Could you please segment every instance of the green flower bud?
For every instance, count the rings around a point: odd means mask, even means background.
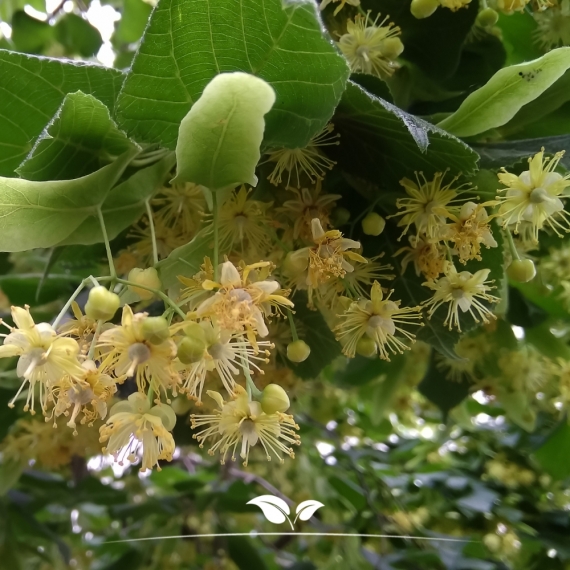
[[[335,227],[339,227],[345,225],[350,219],[351,215],[349,210],[343,207],[338,207],[333,210],[331,218],[333,223]]]
[[[393,60],[400,56],[404,49],[404,46],[400,38],[396,37],[392,37],[384,40],[381,47],[382,55],[388,59]]]
[[[282,270],[285,275],[292,276],[296,276],[303,272],[307,269],[308,265],[308,254],[305,256],[301,249],[297,251],[293,251],[288,253],[284,259],[282,265]]]
[[[384,218],[378,214],[374,212],[370,212],[362,221],[361,223],[364,234],[373,236],[377,236],[381,234],[385,228],[386,222]]]
[[[501,548],[502,544],[502,539],[497,535],[492,533],[488,533],[483,538],[483,543],[490,551],[494,553],[498,552]]]
[[[128,281],[155,289],[160,290],[162,285],[157,270],[153,267],[151,267],[146,269],[134,268],[128,273]],[[153,298],[153,292],[138,287],[129,285],[128,289],[139,296],[142,300],[147,300]]]
[[[307,343],[302,340],[298,340],[291,343],[287,345],[287,357],[290,361],[298,363],[305,361],[309,357],[311,350]]]
[[[191,364],[197,362],[203,358],[207,345],[205,341],[196,337],[191,337],[185,336],[178,346],[177,355],[180,361],[184,364]]]
[[[507,276],[514,281],[524,283],[533,279],[536,274],[536,269],[532,260],[528,259],[522,260],[513,260],[507,269]]]
[[[170,333],[168,323],[164,317],[147,317],[143,322],[141,326],[141,331],[145,339],[152,344],[160,344],[170,337]]]
[[[85,313],[90,319],[97,320],[108,321],[113,317],[120,306],[120,299],[118,295],[101,286],[96,286],[90,290],[88,300],[85,306]]]
[[[476,22],[479,26],[485,28],[493,26],[497,23],[498,19],[498,13],[491,8],[487,7],[479,13],[477,17]]]
[[[356,348],[356,352],[360,355],[365,357],[370,358],[374,357],[377,353],[377,347],[375,342],[371,338],[367,336],[363,336],[357,343]]]
[[[420,19],[426,18],[432,15],[439,6],[438,0],[412,0],[410,8],[411,13],[415,18]]]
[[[278,412],[285,412],[290,406],[290,401],[288,395],[282,387],[276,384],[269,384],[263,390],[260,403],[263,411],[267,414],[272,414]]]

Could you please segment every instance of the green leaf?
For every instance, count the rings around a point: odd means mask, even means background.
[[[78,284],[80,279],[73,276],[54,274],[47,276],[44,281],[39,295],[36,294],[39,285],[42,280],[42,275],[18,274],[6,275],[0,277],[0,287],[7,296],[11,304],[21,306],[35,299],[38,305],[48,303],[71,293]]]
[[[152,166],[140,170],[124,182],[118,185],[111,190],[103,203],[101,208],[107,233],[110,240],[114,239],[121,231],[138,220],[146,210],[145,201],[164,185],[175,162],[174,154],[172,153]],[[81,225],[62,241],[59,245],[81,244],[86,245],[100,243],[104,240],[98,219],[94,217],[88,217]]]
[[[293,300],[295,304],[295,312],[294,316],[295,322],[299,324],[299,336],[311,347],[311,352],[307,360],[299,364],[295,364],[287,360],[287,364],[294,370],[296,375],[303,379],[311,379],[316,377],[324,367],[340,354],[341,348],[323,317],[319,311],[308,309],[306,295],[297,293]]]
[[[9,460],[7,461],[0,462],[0,497],[6,494],[17,482],[24,469],[28,466],[26,461]]]
[[[36,248],[47,248],[58,244],[66,238],[90,216],[95,215],[110,190],[118,180],[137,150],[136,149],[126,153],[111,164],[90,175],[75,180],[40,182],[8,178],[0,178],[0,251],[23,251]]]
[[[200,184],[213,191],[236,186],[245,182],[256,187],[257,181],[255,169],[260,157],[260,147],[265,126],[264,116],[269,112],[275,101],[275,92],[266,82],[252,75],[239,72],[217,75],[206,87],[202,94],[182,121],[180,126],[178,142],[176,147],[177,171],[176,181]]]
[[[127,44],[131,44],[139,41],[143,33],[148,22],[149,17],[152,11],[152,6],[143,0],[124,0],[122,8],[122,15],[113,37],[113,43],[119,42]]]
[[[467,97],[456,112],[439,123],[438,126],[455,135],[463,137],[472,136],[506,124],[526,104],[534,100],[559,79],[570,66],[570,47],[562,47],[551,51],[540,58],[530,62],[514,65],[500,70],[482,87]]]
[[[226,538],[229,557],[235,564],[239,570],[267,570],[267,566],[261,557],[258,551],[253,545],[252,540],[245,537],[239,537],[235,536]]]
[[[530,139],[489,143],[473,144],[472,148],[476,150],[481,156],[481,169],[498,169],[502,167],[508,167],[519,161],[524,160],[531,157],[538,152],[544,147],[546,153],[553,154],[562,150],[566,150],[566,154],[561,158],[560,163],[565,169],[570,169],[570,135],[562,135],[558,136]]]
[[[507,14],[499,13],[498,27],[500,28],[502,37],[508,56],[507,64],[510,65],[533,60],[541,56],[542,52],[535,41],[530,41],[537,27],[536,22],[531,13],[526,11]]]
[[[86,20],[77,14],[69,13],[60,19],[54,27],[55,35],[58,42],[64,46],[66,55],[79,55],[86,58],[96,55],[100,48],[103,42],[100,32]]]
[[[329,480],[330,484],[344,500],[353,505],[356,510],[359,511],[365,508],[367,503],[366,502],[364,491],[361,487],[345,477],[334,475]]]
[[[194,237],[190,242],[172,251],[166,259],[160,261],[156,267],[158,271],[163,287],[167,289],[172,288],[177,288],[180,284],[177,278],[178,275],[187,276],[191,277],[197,273],[204,261],[204,256],[213,256],[213,238],[211,234],[201,232]]]
[[[561,423],[548,438],[542,446],[533,454],[543,470],[557,480],[563,480],[570,476],[570,462],[567,460],[570,455],[570,426],[565,418]]]
[[[2,0],[0,3],[0,21],[10,22],[14,13],[18,10],[23,10],[26,5],[29,5],[39,11],[45,11],[45,0]]]
[[[471,383],[465,379],[460,382],[449,381],[445,376],[445,373],[437,368],[436,354],[432,354],[430,366],[426,375],[422,381],[418,386],[418,391],[437,406],[441,410],[445,420],[450,410],[461,403],[468,395],[471,387]],[[458,357],[454,355],[455,360]]]
[[[341,145],[329,147],[329,153],[338,163],[342,169],[360,178],[364,178],[376,183],[381,179],[384,186],[396,186],[404,176],[409,176],[414,170],[428,173],[442,172],[449,168],[454,172],[472,173],[476,169],[477,154],[461,141],[432,125],[401,110],[397,107],[370,94],[354,83],[349,82],[335,115],[334,122],[336,129],[341,135]]]
[[[439,9],[427,19],[417,19],[410,12],[410,0],[364,0],[363,5],[365,10],[372,9],[372,17],[379,11],[383,16],[389,15],[391,21],[400,26],[402,31],[401,38],[404,45],[404,51],[400,57],[419,66],[426,74],[439,79],[449,77],[456,70],[460,60],[461,49],[474,23],[478,9],[478,2],[471,2],[467,7],[454,12],[447,9]]]
[[[14,176],[14,170],[26,157],[32,149],[34,142],[59,108],[66,94],[80,90],[97,98],[113,112],[114,102],[124,76],[120,71],[80,62],[64,62],[60,60],[36,57],[0,50],[0,95],[2,102],[0,109],[0,176]]]
[[[92,96],[79,92],[66,95],[59,109],[39,137],[30,153],[16,171],[24,179],[37,181],[74,179],[91,173],[109,163],[110,159],[136,147],[110,118],[109,111],[105,105]]]
[[[118,122],[138,140],[159,143],[173,150],[177,140],[179,124],[214,76],[223,72],[244,71],[264,79],[276,90],[277,102],[266,119],[265,146],[302,147],[325,126],[340,98],[349,72],[346,62],[323,34],[315,3],[311,0],[298,0],[284,3],[280,0],[215,0],[161,0],[155,9],[119,98]]]
[[[19,11],[14,14],[11,22],[12,30],[12,34],[11,39],[18,51],[29,53],[41,53],[46,46],[53,40],[54,34],[54,29],[46,22],[41,21],[34,18],[23,11]]]

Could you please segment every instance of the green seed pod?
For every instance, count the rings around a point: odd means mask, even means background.
[[[536,274],[536,269],[532,260],[528,259],[522,260],[513,260],[507,269],[507,276],[514,281],[524,283],[533,279]]]
[[[205,341],[196,337],[191,337],[185,336],[178,346],[177,355],[180,361],[184,364],[191,364],[197,362],[203,358],[207,345]]]
[[[487,28],[493,26],[497,23],[498,19],[498,13],[493,9],[488,7],[481,11],[477,16],[476,23],[481,27]]]
[[[385,228],[386,222],[384,218],[378,214],[374,212],[370,212],[362,221],[361,223],[364,234],[373,236],[377,236],[381,234]]]
[[[357,343],[356,348],[356,352],[360,355],[365,357],[370,358],[374,357],[377,353],[377,347],[375,342],[371,338],[367,336],[363,336]]]
[[[263,390],[260,403],[263,411],[267,414],[272,414],[278,412],[285,412],[290,406],[290,401],[288,395],[282,387],[276,384],[269,384]]]
[[[157,270],[153,267],[151,267],[146,269],[134,268],[128,273],[128,281],[155,289],[160,290],[162,285]],[[154,296],[152,292],[139,287],[128,285],[129,290],[138,295],[141,299],[146,300],[150,299]]]
[[[410,8],[411,13],[415,18],[420,19],[426,18],[432,15],[439,6],[438,0],[412,0]]]
[[[113,317],[120,306],[120,299],[118,295],[101,286],[97,286],[90,290],[88,300],[85,306],[85,313],[90,319],[97,320],[108,321]]]
[[[160,344],[170,337],[170,333],[168,323],[164,317],[147,317],[143,322],[141,326],[141,331],[145,339],[152,344]]]
[[[311,350],[307,343],[302,340],[298,340],[291,343],[287,346],[287,357],[290,361],[298,363],[305,361],[309,357]]]

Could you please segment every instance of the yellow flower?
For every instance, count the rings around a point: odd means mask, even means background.
[[[471,381],[476,380],[475,371],[475,362],[468,359],[462,359],[460,360],[436,354],[436,365],[437,369],[445,374],[445,378],[453,382],[462,382],[466,379]]]
[[[548,256],[540,259],[540,272],[547,283],[555,286],[569,280],[570,274],[570,247],[566,245],[562,247],[550,250]]]
[[[446,219],[451,213],[450,209],[458,204],[457,196],[460,191],[469,190],[468,184],[453,188],[457,178],[453,178],[447,185],[442,185],[445,173],[436,173],[431,181],[427,180],[422,172],[416,173],[416,183],[406,177],[399,182],[404,188],[408,197],[396,199],[396,207],[402,211],[387,217],[401,216],[397,226],[405,226],[402,236],[406,234],[411,226],[415,225],[417,238],[422,232],[429,240],[440,239],[444,228]]]
[[[75,337],[79,345],[81,354],[86,354],[89,349],[94,334],[97,327],[97,322],[83,314],[78,304],[74,300],[71,305],[71,309],[75,318],[67,321],[58,327],[58,334]],[[102,330],[106,330],[112,326],[109,322],[102,325]]]
[[[239,333],[245,332],[252,345],[256,347],[255,338],[256,334],[263,338],[268,335],[266,319],[281,311],[281,307],[294,307],[293,303],[286,298],[287,292],[280,289],[279,282],[272,280],[256,280],[257,271],[269,272],[272,263],[263,261],[243,267],[240,271],[231,261],[226,261],[221,266],[221,272],[220,283],[207,279],[202,282],[203,289],[207,291],[216,290],[215,294],[204,301],[197,307],[196,311],[198,318],[211,317],[221,329]]]
[[[448,224],[444,234],[444,239],[454,244],[454,248],[457,253],[460,262],[464,264],[469,260],[475,259],[482,260],[480,253],[481,245],[485,245],[488,248],[497,247],[497,243],[494,238],[490,226],[490,219],[485,208],[485,204],[477,204],[473,202],[465,202],[458,215],[450,214],[450,218],[454,223]]]
[[[342,10],[344,6],[348,4],[348,5],[356,7],[360,6],[360,0],[323,0],[320,5],[320,9],[321,11],[325,9],[325,7],[331,3],[336,3],[340,1],[339,6],[335,10],[333,14],[335,16]]]
[[[132,464],[136,459],[137,451],[142,443],[142,455],[141,472],[151,469],[156,465],[159,471],[158,461],[164,459],[170,461],[176,445],[170,432],[176,423],[176,416],[171,407],[164,404],[159,404],[151,407],[145,395],[138,393],[129,395],[128,400],[117,403],[110,409],[110,416],[105,425],[100,427],[100,443],[108,442],[103,450],[113,455],[121,466],[126,458]]]
[[[143,322],[148,317],[147,313],[138,313],[134,315],[130,307],[124,305],[121,324],[103,332],[98,340],[97,345],[104,358],[101,366],[113,371],[117,377],[128,377],[135,376],[139,392],[144,392],[149,383],[156,393],[165,392],[170,388],[176,396],[176,390],[179,379],[171,364],[176,355],[176,345],[170,338],[159,344],[154,344],[146,340],[142,328]]]
[[[501,372],[501,380],[508,383],[508,387],[510,391],[517,392],[534,393],[545,386],[551,373],[551,365],[548,359],[544,357],[535,349],[529,346],[525,346],[520,349],[512,351],[504,351],[498,360],[498,365]]]
[[[450,330],[454,327],[461,331],[459,319],[459,308],[464,313],[468,311],[477,323],[480,319],[485,323],[489,323],[489,318],[496,318],[488,308],[481,303],[480,299],[493,303],[499,302],[498,298],[486,293],[493,288],[487,280],[490,270],[482,269],[473,274],[467,271],[458,272],[452,263],[446,262],[444,269],[444,277],[428,281],[422,284],[434,291],[433,297],[421,303],[428,308],[428,318],[432,317],[435,312],[441,305],[448,304],[447,314],[444,323]]]
[[[248,197],[252,190],[242,186],[238,191],[234,191],[221,207],[219,213],[219,231],[220,249],[225,250],[231,250],[238,245],[242,253],[246,244],[262,255],[271,249],[272,234],[270,230],[272,221],[267,214],[267,209],[273,204],[261,202]],[[209,226],[209,231],[213,230],[213,225]]]
[[[151,205],[156,209],[155,220],[159,225],[169,227],[176,227],[178,232],[190,238],[197,230],[201,222],[201,217],[205,210],[206,206],[203,187],[192,183],[185,183],[179,184],[175,183],[170,187],[163,187],[158,196],[151,201]]]
[[[390,360],[389,353],[396,354],[411,348],[396,336],[398,333],[408,341],[414,342],[415,335],[397,325],[421,325],[421,309],[417,307],[410,307],[400,308],[400,301],[390,301],[391,292],[385,300],[380,285],[376,280],[371,289],[370,300],[363,300],[352,303],[346,312],[339,316],[340,322],[335,328],[337,338],[343,345],[343,353],[351,358],[355,356],[358,342],[365,334],[374,341],[380,358]]]
[[[232,395],[236,385],[234,377],[239,374],[244,366],[253,368],[263,374],[256,361],[263,363],[268,362],[269,350],[274,345],[267,341],[256,341],[256,348],[252,347],[241,335],[222,330],[211,322],[206,320],[198,323],[204,332],[205,346],[202,357],[189,365],[177,365],[182,378],[182,386],[181,391],[185,392],[189,397],[197,400],[197,406],[202,404],[201,397],[207,373],[216,370],[225,388]],[[259,356],[261,347],[263,356]],[[250,370],[251,374],[255,370]]]
[[[101,372],[92,360],[87,360],[82,363],[84,373],[81,378],[73,379],[68,376],[59,381],[53,389],[53,398],[56,402],[54,413],[55,418],[61,415],[69,416],[68,409],[73,406],[67,426],[73,428],[77,435],[77,429],[76,420],[79,414],[84,413],[80,423],[92,426],[96,418],[105,419],[107,412],[107,404],[117,390],[116,381],[108,375]]]
[[[406,246],[397,251],[394,255],[399,255],[406,252],[401,262],[401,272],[404,274],[409,263],[413,261],[416,275],[423,274],[426,279],[435,279],[443,272],[446,255],[445,247],[437,241],[430,240],[421,235],[417,236],[413,235],[408,237],[410,246]]]
[[[522,12],[527,4],[531,1],[529,0],[495,0],[495,9],[502,12],[506,14],[511,14],[516,11]]]
[[[27,306],[23,308],[13,306],[11,310],[12,318],[17,327],[12,327],[3,323],[11,332],[4,336],[4,342],[0,349],[0,358],[9,357],[19,357],[16,369],[17,374],[23,381],[17,393],[8,405],[14,408],[14,403],[26,385],[28,385],[28,393],[24,411],[30,411],[35,414],[35,387],[39,385],[39,397],[42,410],[45,414],[53,384],[66,375],[74,377],[81,376],[83,371],[78,360],[79,346],[75,339],[59,337],[49,323],[41,323],[35,324]]]
[[[548,9],[544,9],[534,14],[537,25],[534,35],[535,40],[542,48],[546,50],[560,46],[566,46],[570,45],[570,0],[563,0]]]
[[[228,453],[234,462],[236,450],[239,445],[240,453],[244,465],[248,464],[250,448],[260,442],[264,450],[268,461],[274,456],[283,464],[283,453],[294,459],[294,452],[290,445],[300,445],[300,439],[296,432],[300,428],[295,422],[293,416],[283,413],[266,414],[262,411],[260,403],[256,401],[249,401],[246,392],[238,385],[235,399],[229,402],[225,402],[219,393],[212,391],[207,392],[210,397],[214,399],[218,406],[213,414],[197,416],[191,415],[191,425],[193,429],[204,428],[193,436],[199,443],[199,447],[203,447],[204,441],[210,437],[218,439],[207,452],[213,456],[217,451],[221,456],[221,463],[224,464]]]
[[[538,232],[546,224],[560,237],[560,230],[566,232],[570,231],[568,215],[564,210],[564,206],[561,198],[564,191],[570,184],[570,175],[563,176],[554,171],[564,153],[560,152],[555,154],[552,159],[545,158],[543,149],[529,160],[529,169],[518,176],[508,172],[504,169],[498,176],[500,182],[507,187],[498,191],[505,192],[505,196],[497,196],[500,206],[498,213],[502,220],[503,227],[507,228],[514,224],[514,232],[518,233],[519,224],[526,221],[531,224],[534,241],[538,241]]]
[[[154,222],[155,236],[158,255],[159,259],[164,259],[176,248],[183,245],[190,239],[180,232],[178,227],[174,228],[167,226],[163,218],[158,217]],[[128,248],[139,258],[139,265],[146,266],[152,265],[153,261],[153,246],[151,230],[146,218],[138,225],[134,226],[128,236],[137,240]]]
[[[397,37],[400,33],[400,28],[391,23],[385,24],[390,16],[386,16],[377,26],[380,14],[371,23],[370,18],[370,11],[365,17],[358,15],[354,21],[348,19],[347,26],[347,33],[341,36],[338,43],[339,48],[347,59],[352,72],[361,72],[377,76],[382,79],[390,78],[399,67],[395,60],[402,52],[404,48],[401,40]]]
[[[288,173],[286,186],[289,186],[294,172],[297,180],[297,188],[301,188],[301,175],[304,174],[313,184],[318,179],[324,178],[325,170],[330,170],[336,163],[324,155],[320,149],[327,146],[340,144],[338,140],[340,135],[331,135],[334,125],[328,124],[323,130],[312,138],[307,146],[303,148],[286,148],[276,149],[268,152],[266,162],[275,162],[276,166],[268,178],[272,184],[277,185],[281,183],[284,171]]]
[[[290,254],[290,265],[298,269],[298,273],[295,277],[297,288],[308,288],[310,307],[313,303],[313,294],[319,287],[326,284],[333,278],[343,278],[346,274],[354,271],[354,267],[348,260],[363,263],[367,263],[366,259],[360,255],[348,250],[360,248],[360,242],[342,237],[342,233],[337,230],[324,231],[319,219],[315,218],[311,222],[312,235],[315,246],[301,249]]]
[[[278,212],[286,214],[293,223],[292,233],[294,239],[302,238],[305,239],[311,239],[312,235],[311,226],[311,221],[315,218],[319,219],[323,228],[328,228],[330,225],[330,212],[336,201],[340,199],[342,195],[336,194],[321,194],[321,180],[318,179],[314,188],[304,188],[300,190],[292,188],[287,189],[295,194],[295,199],[285,201],[282,207],[277,209]]]
[[[472,0],[439,0],[440,5],[453,11],[457,11],[457,10],[467,6]],[[510,1],[515,2],[520,0],[506,0],[508,2]],[[497,0],[500,2],[505,1],[503,0]]]

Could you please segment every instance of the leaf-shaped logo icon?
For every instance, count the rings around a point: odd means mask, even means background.
[[[251,500],[246,504],[253,504],[260,507],[266,519],[275,524],[280,524],[288,520],[292,528],[294,528],[288,516],[290,513],[289,507],[285,501],[277,497],[270,495],[262,495]]]
[[[314,500],[307,500],[302,502],[297,506],[296,513],[295,523],[298,518],[302,521],[306,521],[311,518],[316,511],[320,508],[324,506],[324,504],[318,501]]]

